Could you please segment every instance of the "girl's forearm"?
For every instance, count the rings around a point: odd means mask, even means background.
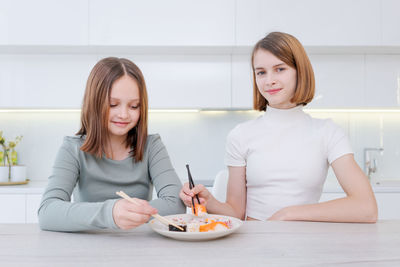
[[[342,198],[320,203],[287,207],[278,212],[271,217],[271,219],[280,219],[276,218],[281,215],[281,219],[286,220],[312,221],[333,222],[347,222],[370,223],[376,223],[378,213],[375,199],[363,199],[347,196],[349,197]]]
[[[206,206],[208,213],[224,215],[238,218],[244,220],[245,212],[241,212],[236,209],[230,204],[226,202],[222,202],[218,201],[215,197],[213,197],[207,202],[207,206]]]

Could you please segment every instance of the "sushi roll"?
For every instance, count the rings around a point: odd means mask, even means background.
[[[184,232],[188,231],[187,230],[187,226],[185,225],[178,225],[184,229],[184,231],[180,230],[180,229],[170,224],[168,225],[169,231]]]
[[[217,222],[216,227],[215,225],[214,231],[223,231],[229,229],[228,225],[226,223],[222,222]]]
[[[199,232],[200,230],[200,223],[198,222],[191,222],[187,224],[187,232]]]
[[[229,228],[226,223],[218,221],[213,221],[213,222],[206,224],[200,226],[200,232],[218,231],[226,230],[229,229]]]
[[[205,206],[196,203],[194,207],[192,207],[192,209],[194,213],[194,215],[199,216],[203,216],[207,215],[207,211]]]

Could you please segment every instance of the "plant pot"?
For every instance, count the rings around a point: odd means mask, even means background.
[[[24,182],[27,178],[26,166],[24,165],[16,165],[11,167],[11,182]]]
[[[8,182],[9,182],[9,167],[7,166],[0,166],[0,181],[1,183]]]

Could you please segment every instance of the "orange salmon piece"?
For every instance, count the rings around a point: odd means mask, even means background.
[[[192,212],[193,210],[194,215],[199,216],[201,216],[207,214],[207,212],[206,207],[200,204],[196,203],[195,202],[195,207],[192,207]]]
[[[226,223],[222,222],[214,222],[216,221],[203,225],[200,225],[199,231],[202,232],[206,232],[210,231],[215,230],[215,227],[219,224],[220,224],[227,228],[228,230],[228,227]]]

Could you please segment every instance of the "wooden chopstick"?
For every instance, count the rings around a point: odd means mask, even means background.
[[[191,174],[189,167],[188,163],[187,165],[186,163],[187,172],[188,171],[189,187],[191,190],[194,186],[195,188],[195,185],[192,177]],[[200,201],[198,195],[196,194],[195,196],[198,202],[199,205],[200,203]],[[192,202],[194,208],[194,202],[192,197]]]
[[[168,225],[170,224],[179,229],[182,231],[184,231],[184,229],[180,226],[171,221],[164,217],[158,214],[153,214],[152,216],[156,219],[163,223],[163,224]],[[137,201],[134,199],[130,197],[125,193],[122,191],[118,191],[120,192],[116,192],[116,194],[132,203],[133,203],[140,206],[141,204]]]

